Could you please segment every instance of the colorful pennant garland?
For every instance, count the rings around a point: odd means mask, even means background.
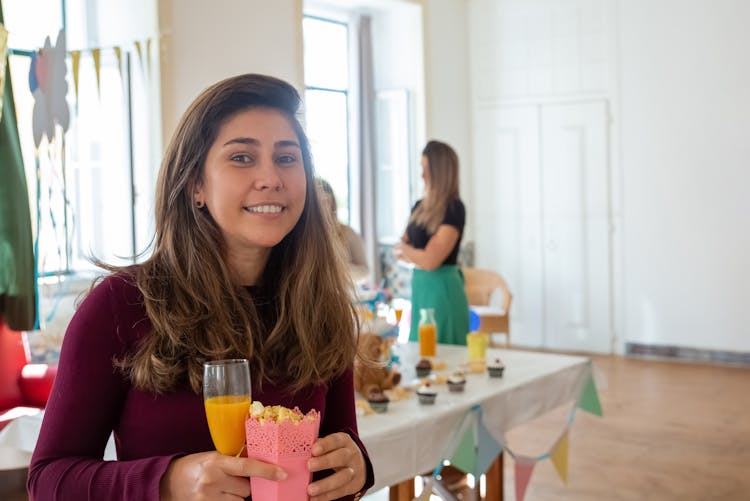
[[[532,473],[537,462],[550,458],[563,483],[567,485],[569,446],[569,431],[574,419],[576,407],[595,415],[602,416],[602,409],[591,368],[586,375],[578,398],[571,411],[564,430],[547,453],[534,457],[515,454],[508,446],[504,436],[499,440],[490,433],[483,421],[481,407],[477,404],[469,410],[449,441],[444,455],[454,467],[478,477],[486,472],[501,452],[506,451],[515,461],[515,488],[517,501],[523,501]],[[442,470],[444,461],[441,461],[426,484],[422,495],[417,500],[429,499],[429,493],[435,480]]]
[[[78,100],[79,94],[79,78],[81,63],[81,58],[84,53],[90,53],[94,67],[98,94],[101,96],[101,74],[102,52],[110,48],[97,47],[85,50],[74,50],[67,52],[71,60],[71,67],[76,101]],[[44,57],[43,50],[32,53],[31,70],[29,76],[29,86],[32,93],[36,90],[39,84],[46,81],[45,75],[41,73],[45,70],[45,65],[39,63],[40,58]],[[151,38],[145,41],[146,47],[146,61],[144,66],[143,55],[143,42],[139,41],[134,42],[140,65],[145,76],[151,73],[151,66],[150,57],[152,42]],[[120,46],[110,47],[116,58],[120,77],[122,79],[124,78],[123,67],[123,57],[125,50]],[[0,48],[1,50],[3,40],[2,29],[0,29]]]

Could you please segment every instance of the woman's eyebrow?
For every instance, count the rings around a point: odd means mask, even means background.
[[[228,145],[235,144],[260,145],[260,141],[254,138],[248,137],[236,137],[224,143],[223,147],[230,146]],[[293,140],[281,140],[274,143],[275,148],[284,147],[292,147],[301,148],[298,142]]]
[[[280,140],[282,141],[278,141],[273,145],[276,147],[290,147],[288,146],[295,147],[301,149],[301,148],[298,142],[293,140]]]
[[[261,143],[257,139],[248,137],[236,137],[226,142],[223,146],[225,147],[232,144],[248,144],[257,145]]]

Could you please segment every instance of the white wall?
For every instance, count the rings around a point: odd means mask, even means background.
[[[427,124],[427,139],[443,140],[455,148],[460,160],[460,188],[462,199],[466,202],[472,199],[472,174],[474,166],[471,145],[471,112],[470,103],[468,13],[467,2],[463,0],[431,0],[426,9],[425,37],[426,41],[426,72],[427,104],[426,108]],[[464,240],[472,239],[472,228],[467,226]]]
[[[243,73],[264,73],[286,80],[299,90],[303,90],[302,0],[164,0],[159,1],[159,21],[162,37],[161,44],[163,129],[166,144],[181,115],[193,99],[206,87],[224,78]]]
[[[374,91],[401,89],[408,89],[411,108],[415,122],[411,162],[413,170],[412,174],[413,199],[420,198],[423,194],[419,156],[425,141],[425,73],[423,36],[423,8],[416,2],[402,1],[404,2],[390,2],[379,8],[370,7],[368,11],[372,18],[373,64],[375,68]]]
[[[750,4],[744,0],[701,1],[665,0],[626,0],[619,3],[621,66],[621,129],[625,238],[624,267],[625,293],[625,334],[628,341],[750,352],[750,188],[750,59],[747,54],[750,43]]]

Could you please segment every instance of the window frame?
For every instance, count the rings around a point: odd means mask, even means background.
[[[346,29],[347,47],[347,64],[349,71],[346,89],[313,85],[309,85],[305,80],[305,96],[308,91],[327,92],[344,95],[346,104],[346,147],[347,207],[348,221],[341,221],[352,227],[356,231],[360,232],[361,228],[360,216],[362,211],[359,193],[359,174],[353,171],[353,165],[357,164],[353,161],[353,157],[358,150],[357,143],[358,130],[356,126],[356,107],[353,101],[356,95],[357,79],[352,48],[352,38],[356,31],[353,27],[351,21],[332,14],[304,12],[302,20],[309,19],[342,26]]]

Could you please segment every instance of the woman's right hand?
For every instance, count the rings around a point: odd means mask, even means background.
[[[160,499],[168,501],[173,500],[232,500],[243,499],[249,496],[251,492],[249,477],[259,477],[271,480],[284,480],[287,474],[279,467],[250,458],[226,456],[214,451],[187,455],[176,459],[171,462],[160,483]]]

